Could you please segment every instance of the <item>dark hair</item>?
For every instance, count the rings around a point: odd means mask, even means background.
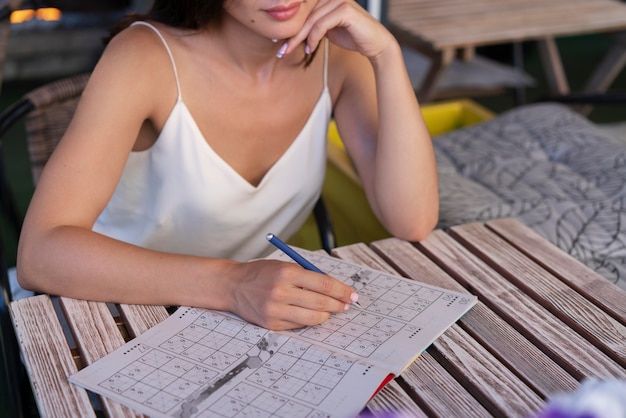
[[[192,29],[198,29],[209,24],[219,24],[221,21],[225,0],[155,0],[150,12],[148,12],[148,18],[171,26]]]
[[[198,29],[210,24],[220,25],[223,13],[223,7],[226,0],[154,0],[152,7],[147,13],[140,14],[136,13],[129,13],[111,29],[109,36],[103,40],[106,44],[118,33],[126,28],[135,21],[148,20],[152,20],[163,23],[169,26],[188,29]]]
[[[127,15],[116,25],[111,30],[108,37],[104,38],[105,44],[109,42],[113,37],[134,22],[142,20],[153,20],[174,27],[196,30],[209,25],[218,25],[222,22],[224,3],[228,0],[155,0],[149,12],[143,14],[131,13]],[[310,54],[305,56],[302,61],[306,67],[311,63],[317,51],[317,49]]]

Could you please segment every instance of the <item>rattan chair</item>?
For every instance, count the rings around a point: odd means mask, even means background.
[[[24,119],[28,151],[33,182],[36,185],[44,167],[70,121],[89,76],[88,74],[81,74],[47,84],[28,93],[0,115],[0,141],[4,141],[4,133],[18,121]],[[3,164],[4,159],[0,159],[0,196],[1,208],[8,225],[17,240],[22,224],[22,218],[15,204]]]

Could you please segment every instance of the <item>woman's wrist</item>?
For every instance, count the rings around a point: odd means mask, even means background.
[[[173,291],[179,293],[173,297],[178,305],[204,307],[205,308],[226,311],[230,311],[233,305],[233,293],[237,283],[238,267],[241,264],[231,260],[210,258],[197,258],[188,264],[193,267],[183,274],[188,275],[178,280],[174,280],[174,287]]]
[[[405,64],[404,63],[401,49],[397,39],[387,31],[388,39],[384,46],[380,50],[380,52],[368,58],[374,68],[375,72],[395,63]]]

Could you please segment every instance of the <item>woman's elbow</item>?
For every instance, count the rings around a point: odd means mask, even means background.
[[[33,255],[33,251],[28,243],[26,243],[24,239],[21,239],[18,248],[16,264],[17,280],[21,288],[32,291],[42,291],[40,285],[37,281],[38,274],[36,272],[37,257]]]
[[[389,222],[387,229],[392,236],[411,242],[417,242],[426,238],[436,227],[439,219],[438,216],[438,205],[437,205],[416,215],[412,215],[401,221]]]
[[[389,231],[393,236],[411,242],[417,242],[426,238],[434,229],[437,223],[437,215],[432,218],[434,219],[422,220],[405,226],[397,227]]]

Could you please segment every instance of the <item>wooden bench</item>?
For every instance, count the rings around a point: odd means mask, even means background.
[[[531,230],[511,219],[455,226],[449,231],[435,230],[428,238],[417,244],[391,238],[365,245],[361,243],[335,249],[334,256],[442,287],[479,295],[479,303],[445,333],[399,377],[386,386],[367,406],[368,412],[376,416],[391,413],[415,417],[474,416],[527,417],[537,413],[552,395],[575,390],[586,377],[626,379],[626,293],[558,249]],[[11,306],[12,316],[37,403],[43,417],[95,416],[94,408],[86,391],[68,383],[67,377],[167,317],[169,311],[159,306],[115,305],[42,295],[14,302]],[[107,416],[136,416],[133,411],[105,398],[101,406]],[[71,330],[72,335],[64,335],[62,323]]]
[[[402,44],[412,47],[431,58],[432,64],[418,91],[418,97],[423,101],[432,100],[445,71],[455,58],[470,60],[474,57],[477,46],[537,41],[544,66],[546,76],[553,94],[569,94],[569,86],[554,38],[560,37],[605,32],[618,32],[626,30],[626,4],[616,0],[399,0],[388,0],[387,24]],[[598,66],[585,87],[585,91],[605,91],[626,62],[626,47],[620,38]]]

